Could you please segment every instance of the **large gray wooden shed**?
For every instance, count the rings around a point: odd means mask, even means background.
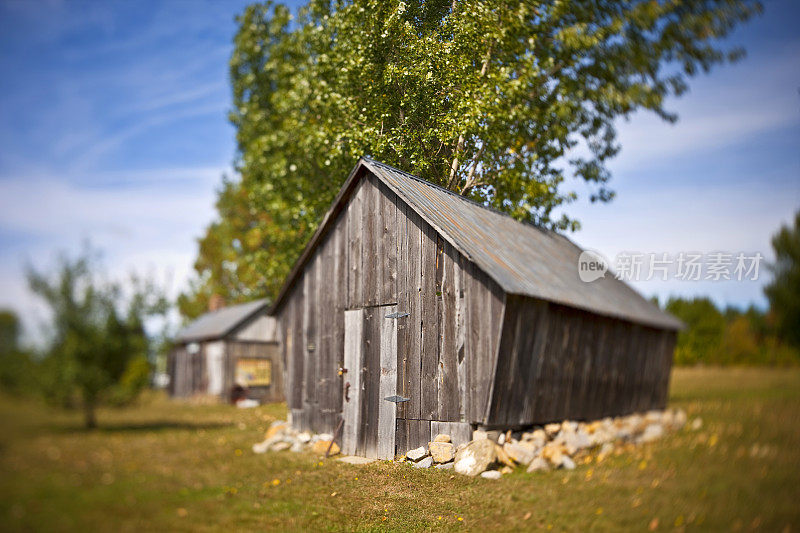
[[[364,158],[359,161],[288,277],[270,312],[276,316],[286,364],[288,403],[295,428],[332,433],[343,420],[340,440],[344,453],[386,458],[426,443],[438,432],[450,433],[457,442],[468,439],[475,427],[519,428],[562,419],[590,419],[665,406],[676,331],[682,325],[612,275],[586,284],[578,277],[578,257],[582,250],[563,235],[518,221],[392,167]]]
[[[262,299],[209,311],[182,329],[176,336],[175,345],[168,359],[168,372],[170,376],[169,393],[175,397],[189,397],[197,395],[217,396],[222,399],[229,398],[234,387],[238,385],[246,397],[263,401],[279,401],[284,399],[283,378],[283,363],[277,340],[275,318],[266,314],[268,302]]]

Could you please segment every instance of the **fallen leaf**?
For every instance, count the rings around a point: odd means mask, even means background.
[[[523,516],[523,520],[529,520],[532,515],[532,513],[531,512],[528,512]]]
[[[651,520],[648,526],[649,531],[654,531],[658,528],[659,524],[659,519],[656,517]]]

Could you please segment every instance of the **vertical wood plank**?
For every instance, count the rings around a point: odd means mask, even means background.
[[[364,182],[362,180],[355,189],[347,210],[347,232],[348,238],[347,261],[348,265],[347,280],[347,297],[346,308],[352,308],[363,305],[363,295],[362,252],[363,217],[362,215]]]
[[[338,424],[341,416],[343,401],[343,385],[346,378],[344,374],[339,377],[338,370],[346,367],[344,360],[344,338],[345,332],[344,311],[346,307],[347,289],[347,235],[346,216],[341,216],[336,228],[335,239],[334,272],[334,300],[333,307],[329,311],[333,316],[333,329],[331,343],[331,348],[333,352],[334,364],[333,369],[338,380],[334,380],[332,404],[339,414],[334,417],[334,429]]]
[[[430,226],[426,226],[422,246],[422,289],[421,293],[422,297],[421,306],[422,310],[421,339],[421,386],[420,419],[432,420],[438,417],[439,355],[439,335],[437,309],[438,299],[436,284],[436,275],[437,263],[440,259],[437,244],[437,235]]]
[[[377,289],[380,283],[379,278],[382,259],[378,255],[379,247],[378,230],[376,220],[376,202],[378,198],[378,192],[373,184],[373,178],[363,180],[363,195],[364,199],[362,219],[363,223],[362,234],[363,243],[360,275],[356,282],[362,283],[364,292],[362,305],[369,306],[377,304]]]
[[[315,315],[318,305],[316,298],[317,272],[316,263],[312,258],[305,270],[304,280],[304,295],[303,328],[304,336],[302,348],[305,374],[303,384],[303,406],[309,416],[310,429],[314,430],[315,415],[317,411],[316,405],[316,394],[317,390],[315,353],[308,348],[315,348],[317,343],[316,334],[317,325]]]
[[[451,442],[456,446],[469,442],[472,438],[472,428],[470,424],[462,422],[431,421],[431,430],[430,428],[431,440],[440,434],[445,434],[451,436]]]
[[[379,405],[378,420],[378,429],[377,458],[382,459],[393,459],[395,450],[396,404],[385,400],[385,398],[396,394],[397,376],[397,318],[387,318],[386,315],[397,312],[397,305],[379,307],[377,319],[380,325],[380,378],[378,401]]]
[[[361,428],[363,435],[360,440],[362,444],[363,456],[370,458],[377,458],[378,450],[378,425],[380,381],[380,307],[369,307],[364,310],[363,351],[364,361],[362,369],[362,419]]]
[[[456,284],[455,275],[456,250],[448,243],[443,245],[443,249],[440,255],[441,268],[437,269],[439,292],[438,327],[440,336],[439,349],[439,359],[440,371],[438,393],[438,421],[460,421],[460,404],[457,344],[457,314],[456,301],[458,288]]]
[[[411,314],[404,319],[404,325],[407,329],[404,333],[406,344],[404,356],[407,360],[406,365],[406,384],[407,396],[410,400],[404,405],[404,416],[411,419],[419,419],[421,415],[421,387],[422,349],[421,345],[422,317],[423,312],[422,305],[422,244],[425,237],[423,229],[424,222],[413,210],[407,209],[407,218],[406,222],[408,247],[407,252],[407,279],[408,301],[409,307],[407,311]]]
[[[345,384],[343,392],[343,398],[342,415],[343,419],[342,448],[343,454],[352,455],[356,453],[359,439],[359,429],[361,425],[361,370],[363,359],[362,348],[363,326],[364,321],[362,309],[344,311],[344,352]]]
[[[397,303],[397,295],[396,291],[398,274],[397,269],[397,241],[398,229],[396,195],[384,184],[380,182],[380,204],[382,237],[381,241],[382,269],[382,285],[380,293],[379,304]]]

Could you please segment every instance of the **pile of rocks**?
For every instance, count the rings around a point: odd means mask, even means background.
[[[254,453],[260,454],[269,451],[280,451],[287,450],[298,452],[309,450],[318,455],[336,455],[340,453],[340,447],[333,441],[333,436],[329,434],[314,434],[304,431],[300,432],[292,428],[288,422],[275,420],[267,431],[263,441],[253,445],[252,449]]]
[[[528,472],[548,471],[553,468],[575,469],[575,459],[593,452],[606,456],[612,452],[617,444],[630,443],[637,444],[651,442],[660,438],[668,431],[678,430],[687,423],[686,412],[679,410],[656,411],[588,422],[567,421],[545,425],[526,432],[476,430],[471,441],[455,447],[448,435],[439,435],[425,446],[409,451],[404,458],[416,468],[451,468],[461,474],[496,479],[518,466],[525,466]]]

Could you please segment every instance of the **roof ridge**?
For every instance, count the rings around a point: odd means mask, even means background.
[[[518,220],[507,213],[493,207],[485,205],[465,196],[434,183],[397,168],[393,166],[376,160],[368,156],[363,156],[363,159],[370,163],[378,166],[387,168],[402,175],[460,199],[468,203],[523,224],[525,224],[544,231],[561,235],[557,231],[547,228],[535,222],[527,220]]]

